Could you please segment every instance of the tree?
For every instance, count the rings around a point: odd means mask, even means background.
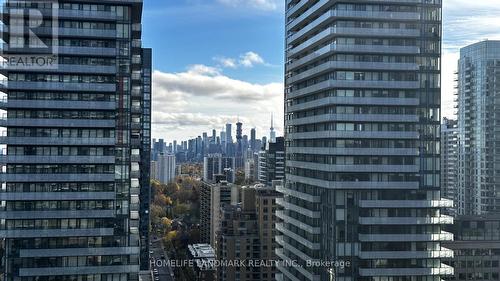
[[[163,229],[167,232],[171,230],[172,223],[173,221],[167,217],[163,217],[162,219],[161,217],[161,221]]]
[[[174,216],[181,216],[186,214],[189,213],[190,209],[190,207],[188,204],[182,203],[178,203],[173,207]]]
[[[164,240],[165,240],[170,243],[171,243],[176,239],[178,234],[177,231],[173,230],[174,231],[170,231],[165,235]]]

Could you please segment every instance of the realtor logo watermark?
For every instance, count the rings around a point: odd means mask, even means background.
[[[59,2],[51,0],[40,0],[36,1],[24,0],[0,0],[2,12],[2,17],[3,39],[4,43],[0,51],[1,63],[2,68],[9,70],[37,69],[58,69],[58,57],[59,45],[58,40],[59,22],[58,18],[59,14]]]
[[[278,266],[297,267],[303,267],[297,260],[260,260],[256,259],[238,260],[218,260],[214,259],[206,260],[196,260],[192,259],[184,260],[171,260],[150,258],[150,263],[151,267],[170,267],[174,268],[179,267],[198,267],[206,269],[214,269],[220,267],[274,267]],[[320,260],[306,260],[305,267],[310,268],[332,268],[343,269],[351,267],[351,262],[342,260],[330,260],[326,261]]]

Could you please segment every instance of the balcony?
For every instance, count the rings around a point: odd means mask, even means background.
[[[320,243],[318,243],[312,242],[301,236],[291,231],[284,227],[285,226],[281,223],[276,223],[276,230],[280,232],[286,236],[294,240],[295,240],[308,248],[314,250],[319,250],[321,246]]]
[[[106,83],[76,83],[54,82],[38,82],[16,81],[8,81],[7,86],[8,90],[38,90],[57,91],[63,89],[67,91],[76,91],[99,92],[116,92],[116,84]]]
[[[28,31],[33,32],[38,35],[46,35],[48,36],[57,35],[59,38],[67,36],[72,37],[79,37],[102,38],[108,38],[113,39],[117,37],[117,33],[116,29],[96,29],[76,28],[54,27],[38,27],[33,29],[32,31],[27,29],[21,28],[10,28],[6,26],[4,28],[4,32],[8,32],[12,35],[20,35],[27,34]]]
[[[0,230],[0,237],[7,238],[33,238],[56,237],[75,237],[82,236],[80,237],[105,236],[112,236],[114,232],[113,228],[92,228],[90,229],[24,229],[4,230]]]
[[[143,96],[143,92],[141,87],[133,87],[131,91],[131,96],[134,97],[138,97],[142,98]]]
[[[132,106],[131,109],[131,113],[134,114],[142,114],[143,112],[143,108],[140,106]]]
[[[60,163],[69,164],[115,164],[115,156],[46,156],[14,155],[4,155],[0,157],[0,163],[17,164],[62,164]]]
[[[325,9],[329,3],[329,1],[318,1],[318,3],[314,4],[315,5],[309,7],[304,13],[290,21],[286,24],[287,31],[288,30],[293,30],[301,23],[305,20],[311,17],[316,16],[321,14],[321,11]],[[302,3],[303,6],[306,3]],[[293,9],[289,9],[292,10],[293,12]],[[289,17],[289,15],[286,16]]]
[[[55,109],[83,109],[106,110],[116,110],[116,102],[94,101],[87,101],[45,100],[12,100],[2,99],[0,102],[0,108],[23,108],[42,109],[46,108]]]
[[[21,249],[19,252],[19,256],[24,258],[31,257],[39,257],[41,258],[52,257],[83,256],[102,255],[108,256],[111,255],[128,255],[139,254],[141,248],[137,247],[103,247],[101,248],[72,248],[44,249]]]
[[[363,173],[376,173],[374,172],[383,173],[418,173],[421,168],[417,165],[351,165],[329,164],[325,164],[306,162],[287,160],[287,166],[292,168],[309,169],[320,171],[340,173],[346,173],[350,172],[354,173],[358,172]]]
[[[116,56],[117,52],[115,48],[110,48],[90,47],[86,47],[66,46],[58,46],[57,50],[59,54],[70,55],[82,55],[103,56]]]
[[[380,81],[358,80],[325,80],[325,81],[303,88],[291,91],[287,96],[287,98],[295,98],[314,93],[335,88],[368,89],[416,89],[420,88],[420,81]]]
[[[415,38],[420,36],[420,30],[416,29],[393,29],[371,28],[340,27],[329,27],[310,38],[309,39],[290,49],[289,49],[287,53],[289,57],[293,57],[325,41],[337,36],[356,36],[363,37],[361,36],[374,37],[388,37]]]
[[[453,234],[443,231],[441,233],[435,234],[359,234],[359,240],[363,242],[396,242],[396,241],[400,242],[417,241],[453,241]]]
[[[325,188],[332,189],[385,189],[408,190],[414,190],[419,188],[419,182],[383,182],[361,181],[332,181],[319,179],[311,177],[287,174],[286,179],[292,182],[296,182],[318,186]]]
[[[296,205],[285,201],[284,200],[283,198],[277,198],[276,200],[276,204],[281,206],[286,209],[289,209],[296,212],[312,218],[319,218],[321,217],[321,213],[318,211],[312,211],[310,210]]]
[[[7,201],[24,201],[22,200],[31,201],[58,201],[81,200],[116,200],[116,192],[0,192],[0,200]]]
[[[58,210],[56,211],[0,211],[0,219],[67,219],[90,218],[115,218],[115,210],[79,210],[75,211],[67,210]]]
[[[0,173],[0,181],[3,182],[114,182],[115,178],[115,174],[14,174]]]
[[[401,114],[323,114],[321,115],[291,119],[286,122],[288,126],[293,126],[318,123],[333,122],[382,122],[405,123],[415,123],[419,122],[419,115]]]
[[[361,208],[449,208],[453,207],[453,201],[446,199],[439,200],[360,200],[359,204]]]
[[[438,217],[359,217],[359,223],[363,225],[422,225],[445,224],[453,224],[453,217],[448,216],[442,215]]]
[[[298,40],[309,34],[316,29],[321,26],[336,19],[367,19],[390,20],[405,20],[403,21],[411,20],[416,21],[420,19],[420,13],[402,12],[395,12],[373,11],[364,11],[342,10],[336,10],[332,9],[334,10],[329,10],[314,20],[288,38],[287,43],[290,44],[294,44]]]
[[[383,155],[393,156],[397,155],[402,156],[418,156],[419,152],[417,148],[341,148],[319,147],[287,147],[287,152],[290,153],[311,154],[320,155],[358,155],[369,156],[376,155],[385,156]],[[378,200],[374,202],[379,202]]]
[[[75,275],[81,275],[104,274],[135,273],[139,272],[139,265],[134,265],[123,265],[101,266],[89,266],[69,267],[65,267],[27,268],[19,268],[19,276],[24,277],[54,276]]]
[[[413,98],[389,98],[367,97],[327,97],[311,101],[293,105],[287,107],[287,112],[301,111],[306,109],[310,109],[320,107],[327,105],[388,105],[393,106],[397,105],[402,106],[416,106],[420,103],[419,99]]]
[[[299,59],[295,60],[286,66],[287,71],[292,71],[297,68],[302,66],[307,63],[309,63],[314,60],[322,58],[335,52],[354,53],[380,54],[384,53],[395,54],[416,54],[420,52],[419,47],[415,46],[398,46],[376,45],[350,45],[332,44],[328,44]]]
[[[67,64],[57,64],[53,67],[41,68],[27,68],[22,71],[29,72],[34,72],[41,73],[45,72],[56,73],[63,73],[92,74],[115,74],[117,71],[116,66],[89,65]]]
[[[441,248],[441,250],[417,251],[364,251],[360,252],[359,257],[362,259],[413,259],[442,258],[453,258],[455,253],[451,250],[445,248]]]
[[[377,139],[419,139],[419,135],[418,132],[403,132],[393,131],[314,131],[312,132],[289,133],[288,136],[291,139],[310,139],[333,138],[359,138],[368,139],[372,138]]]
[[[359,271],[360,276],[371,276],[369,277],[378,276],[424,276],[437,275],[435,276],[444,275],[453,275],[454,273],[453,267],[448,266],[444,264],[441,264],[441,267],[427,268],[369,268],[371,269],[365,268],[360,268]]]
[[[8,118],[6,119],[0,119],[0,127],[74,127],[97,128],[111,128],[115,127],[115,120],[87,119],[54,119],[20,118]]]
[[[69,138],[35,137],[14,137],[4,136],[0,138],[0,144],[15,145],[64,145],[75,146],[88,145],[109,146],[113,146],[117,143],[115,138]]]
[[[310,202],[319,203],[321,202],[321,197],[319,196],[315,196],[301,192],[286,188],[286,187],[280,185],[276,187],[276,191],[277,191],[285,195],[290,195],[294,197],[302,199]]]
[[[287,216],[284,212],[285,211],[277,210],[276,212],[276,216],[281,219],[288,224],[291,224],[309,233],[314,234],[320,234],[321,232],[321,228],[319,227],[313,227],[291,217]]]
[[[316,76],[337,70],[343,69],[350,70],[378,70],[393,71],[397,70],[404,71],[417,71],[419,68],[416,63],[395,63],[373,62],[361,62],[339,61],[329,61],[305,71],[298,74],[294,75],[287,79],[287,84],[296,83],[310,78]]]
[[[116,21],[118,18],[116,12],[110,11],[83,10],[63,9],[58,8],[54,9],[37,8],[37,12],[38,11],[45,17],[55,17],[59,19],[78,19],[89,20],[87,19],[106,21]]]

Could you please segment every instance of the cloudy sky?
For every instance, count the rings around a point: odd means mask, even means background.
[[[244,123],[244,134],[254,126],[259,137],[268,133],[271,113],[275,114],[277,131],[282,134],[283,112],[283,94],[284,0],[146,0],[144,15],[145,45],[154,48],[154,86],[153,137],[164,138],[168,141],[191,138],[215,128],[219,131],[226,122],[235,123],[238,118]],[[443,89],[443,115],[451,117],[453,113],[453,81],[460,47],[485,39],[500,39],[500,7],[498,0],[444,0]]]

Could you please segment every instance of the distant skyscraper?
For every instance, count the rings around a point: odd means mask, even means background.
[[[500,84],[496,81],[500,79],[499,71],[500,65],[500,41],[484,41],[461,48],[458,72],[458,128],[459,150],[458,195],[459,207],[458,212],[462,215],[475,215],[491,213],[500,213],[500,151],[499,147],[500,139]]]
[[[164,143],[164,139],[160,139],[157,141],[153,141],[152,146],[153,144],[152,152],[151,150],[152,156],[152,160],[157,160],[157,155],[167,152],[167,147],[165,141]]]
[[[246,151],[249,147],[249,140],[247,135],[243,135],[242,140],[242,153],[244,156]]]
[[[216,131],[214,128],[212,131],[211,143],[215,144],[216,142],[217,137],[216,132]]]
[[[269,142],[274,143],[276,140],[276,134],[274,126],[274,116],[272,113],[271,120],[270,135]]]
[[[259,149],[256,146],[256,129],[254,128],[252,128],[250,134],[250,147],[253,153],[254,152]]]
[[[226,144],[231,144],[233,143],[232,134],[232,124],[226,124],[226,131],[225,129],[226,135]]]
[[[207,151],[207,149],[209,145],[210,141],[209,140],[208,134],[207,132],[203,132],[202,135],[203,145],[204,151]]]
[[[266,150],[262,150],[259,152],[258,165],[257,163],[258,174],[258,178],[259,182],[266,185],[271,186],[274,180],[283,180],[285,171],[285,154],[284,137],[278,137],[275,142],[270,142]]]
[[[163,184],[167,184],[175,180],[176,172],[176,160],[175,155],[171,154],[162,154],[158,156],[157,167],[158,180]]]
[[[236,124],[236,138],[237,142],[239,139],[241,142],[242,136],[242,124],[239,120]]]
[[[0,227],[1,249],[0,279],[5,281],[92,280],[138,280],[140,264],[144,270],[149,268],[148,234],[142,227],[148,224],[150,151],[151,50],[141,48],[141,33],[142,1],[20,1],[2,0],[2,61],[28,58],[31,63],[2,64],[2,74],[8,82],[2,85],[2,109],[7,118],[0,121],[4,134],[0,140],[7,153],[2,158],[3,170],[0,174],[1,220]],[[30,59],[40,62],[57,57],[52,65],[36,65]]]
[[[226,153],[227,149],[226,151],[226,140],[227,142],[226,132],[223,130],[222,129],[220,133],[221,147],[223,152]]]
[[[287,1],[286,15],[285,118],[286,169],[285,184],[280,190],[285,196],[277,202],[284,209],[276,214],[283,220],[276,225],[278,247],[275,253],[283,260],[296,262],[296,266],[280,265],[277,280],[348,280],[365,281],[388,280],[439,280],[454,272],[452,268],[441,262],[450,252],[441,247],[441,241],[453,238],[443,231],[444,224],[453,222],[453,218],[441,214],[440,174],[439,129],[440,125],[441,21],[441,1],[415,1],[411,0],[371,1],[348,0],[344,1],[317,0],[301,1]],[[352,265],[348,268],[307,266],[309,260],[330,261],[348,260]]]
[[[239,120],[236,124],[236,155],[235,153],[236,161],[236,166],[237,168],[241,168],[244,166],[243,159],[243,143],[242,128],[242,124]]]
[[[198,136],[196,140],[196,158],[199,160],[203,159],[204,152],[203,141],[202,137],[200,136]]]

